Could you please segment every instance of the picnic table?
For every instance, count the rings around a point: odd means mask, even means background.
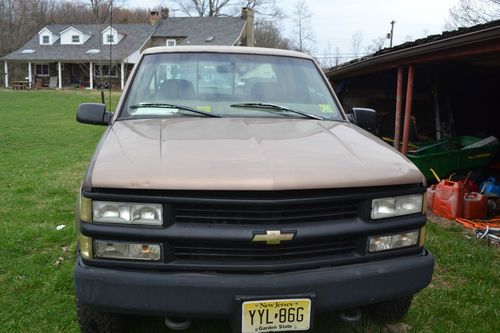
[[[13,81],[11,85],[11,87],[15,90],[24,90],[29,88],[29,81]]]

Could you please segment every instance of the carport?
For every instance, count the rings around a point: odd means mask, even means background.
[[[431,36],[379,51],[373,54],[329,69],[326,73],[347,112],[353,107],[363,107],[376,109],[379,121],[379,135],[393,140],[394,147],[399,148],[406,154],[408,147],[408,141],[438,140],[455,136],[470,135],[482,137],[493,136],[500,138],[500,87],[500,20]]]

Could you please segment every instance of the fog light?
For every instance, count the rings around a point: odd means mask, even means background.
[[[118,242],[99,240],[94,240],[94,256],[97,258],[120,259],[139,260],[160,260],[161,254],[161,248],[159,244],[136,243]]]
[[[369,238],[369,252],[376,252],[394,249],[408,247],[417,245],[419,240],[419,233],[418,229],[413,231],[396,234],[380,236],[373,236]]]

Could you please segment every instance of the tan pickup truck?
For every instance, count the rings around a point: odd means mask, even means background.
[[[191,46],[153,48],[145,51],[129,78],[115,112],[109,113],[102,104],[81,104],[77,113],[78,122],[107,126],[88,168],[80,193],[77,215],[79,250],[74,272],[79,323],[83,332],[115,332],[124,330],[123,315],[163,316],[167,326],[174,329],[188,328],[190,318],[227,318],[235,332],[313,331],[314,315],[326,311],[339,312],[344,319],[356,320],[362,312],[388,320],[399,319],[408,311],[413,295],[430,283],[434,265],[433,256],[424,248],[425,206],[425,180],[419,170],[406,158],[366,130],[374,127],[375,111],[367,109],[355,109],[346,116],[325,76],[312,58],[299,52],[243,47],[206,47]]]

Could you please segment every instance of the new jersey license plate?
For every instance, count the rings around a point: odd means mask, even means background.
[[[310,328],[311,299],[277,299],[275,300],[247,301],[242,304],[242,333],[269,332],[292,331],[304,331]]]

